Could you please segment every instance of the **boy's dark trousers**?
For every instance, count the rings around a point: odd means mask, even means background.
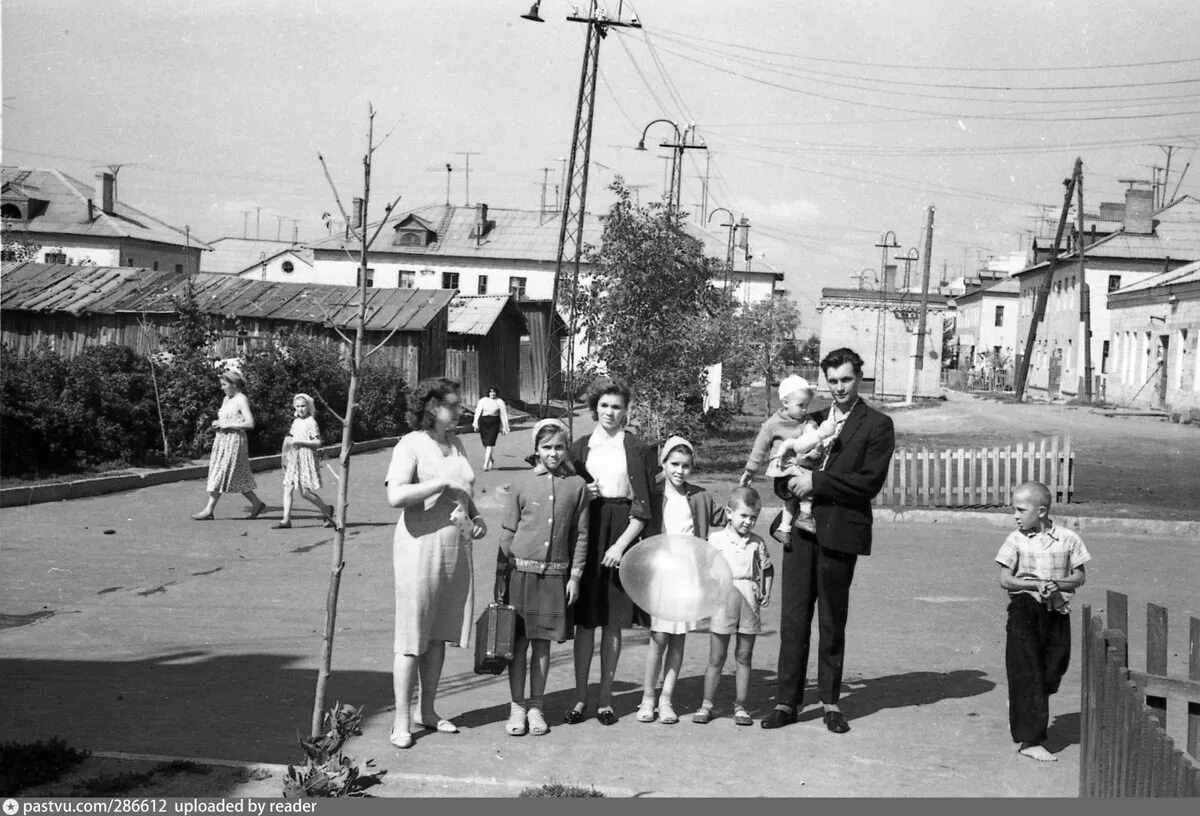
[[[1043,744],[1046,740],[1049,717],[1049,696],[1056,692],[1069,664],[1071,649],[1070,616],[1052,610],[1028,594],[1021,593],[1012,596],[1008,609],[1006,652],[1006,668],[1009,691],[1009,709],[1010,733],[1015,743]]]

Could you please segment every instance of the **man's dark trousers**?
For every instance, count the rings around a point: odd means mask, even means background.
[[[814,609],[817,613],[819,630],[817,682],[820,703],[836,704],[840,696],[844,660],[845,628],[848,616],[849,594],[857,559],[856,554],[831,550],[818,545],[815,535],[792,529],[790,550],[783,554],[780,643],[777,684],[776,704],[790,706],[797,712],[802,705],[810,647],[811,627]]]

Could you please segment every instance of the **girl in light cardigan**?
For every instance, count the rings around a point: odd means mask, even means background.
[[[532,431],[535,453],[530,459],[534,467],[512,486],[503,518],[497,567],[497,598],[506,599],[516,609],[517,621],[514,657],[508,668],[512,703],[505,731],[512,736],[546,734],[549,729],[543,713],[543,698],[548,674],[550,641],[564,642],[572,638],[572,607],[577,600],[588,547],[588,508],[591,497],[585,482],[567,461],[568,430],[559,420],[542,419]],[[529,698],[524,698],[528,650],[532,655],[529,671]]]

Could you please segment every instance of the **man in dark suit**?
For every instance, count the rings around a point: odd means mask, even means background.
[[[811,497],[816,525],[815,535],[793,528],[783,556],[780,643],[777,676],[776,708],[761,721],[762,728],[776,728],[796,722],[802,704],[814,607],[818,616],[818,692],[828,730],[845,734],[850,728],[838,706],[843,669],[844,639],[850,588],[858,555],[870,555],[872,532],[871,502],[885,483],[895,445],[893,420],[863,402],[858,395],[863,362],[860,356],[846,347],[826,354],[820,365],[834,399],[830,409],[814,413],[814,420],[831,428],[832,434],[824,460],[815,469],[776,482],[776,493],[781,496]]]

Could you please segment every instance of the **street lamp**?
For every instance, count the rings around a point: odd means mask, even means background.
[[[522,19],[525,19],[540,23],[545,21],[538,14],[541,0],[535,0],[531,7],[529,12],[521,16]]]
[[[896,260],[900,260],[904,262],[905,266],[903,290],[907,291],[910,287],[910,280],[911,264],[920,258],[919,251],[915,248],[911,248],[903,255],[898,255],[894,256]]]
[[[673,208],[678,205],[678,177],[681,171],[680,164],[681,151],[678,146],[681,142],[681,134],[679,128],[672,120],[661,118],[649,123],[644,129],[635,150],[645,152],[645,138],[649,129],[656,124],[662,123],[669,124],[673,129],[676,138],[673,143],[663,142],[660,146],[673,148],[670,180],[667,193],[668,208]]]
[[[713,216],[720,212],[726,213],[729,218],[729,223],[720,225],[728,228],[725,281],[724,286],[726,293],[731,283],[734,255],[736,226],[733,213],[725,207],[720,207],[713,210],[709,215],[708,222],[711,222]]]

